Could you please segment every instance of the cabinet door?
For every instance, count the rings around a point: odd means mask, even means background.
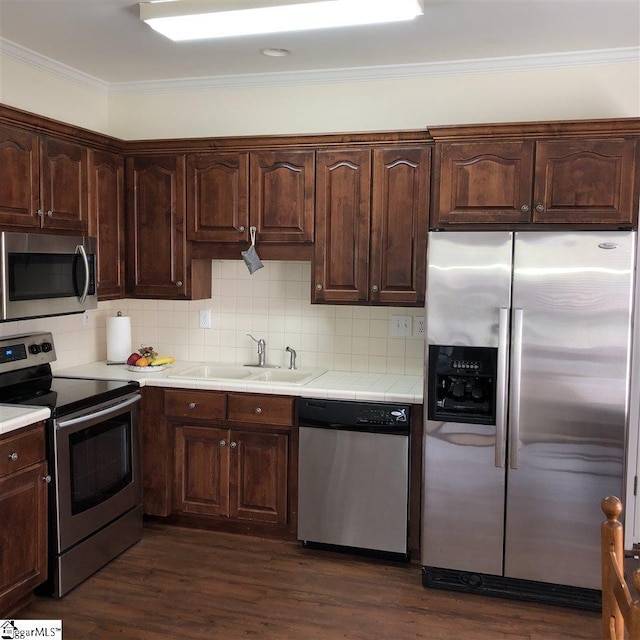
[[[280,151],[276,152],[256,152],[251,154],[251,204],[250,212],[251,224],[257,227],[257,238],[259,242],[312,242],[314,237],[314,167],[315,155],[313,151]]]
[[[2,553],[0,565],[0,617],[11,611],[16,604],[47,579],[47,485],[44,479],[47,474],[47,465],[43,462],[0,478],[0,549]]]
[[[128,226],[127,230],[129,267],[127,279],[129,292],[136,296],[164,298],[187,298],[186,238],[184,224],[184,182],[185,160],[183,155],[132,158],[127,160]]]
[[[43,228],[61,230],[71,230],[83,233],[87,232],[87,148],[73,143],[43,136],[40,149],[41,165],[40,177],[41,203],[43,212],[42,221]]]
[[[187,159],[187,236],[189,240],[219,242],[247,242],[249,237],[248,192],[248,173],[249,158],[248,153],[222,153],[217,153],[189,155]]]
[[[317,152],[316,193],[316,239],[314,249],[314,278],[312,296],[312,302],[334,302],[353,303],[366,301],[368,297],[368,278],[371,182],[371,151],[359,150],[321,151]]]
[[[89,235],[97,237],[98,253],[98,292],[100,300],[124,298],[125,294],[124,201],[124,162],[122,156],[109,152],[90,150],[89,155]]]
[[[0,224],[9,226],[40,227],[40,220],[38,215],[39,205],[39,148],[37,135],[29,132],[0,125]]]
[[[287,520],[288,452],[288,436],[284,434],[275,434],[230,430],[231,462],[229,515],[233,518],[273,524],[286,524]]]
[[[229,511],[229,430],[204,427],[180,426],[175,429],[175,465],[174,510],[183,513],[217,516],[227,516]]]
[[[546,223],[596,223],[623,225],[633,225],[637,218],[637,202],[634,195],[637,188],[636,141],[619,139],[615,140],[583,140],[538,142],[536,149],[534,204],[534,221]]]
[[[431,224],[433,228],[459,224],[482,223],[527,223],[531,221],[531,204],[533,173],[533,142],[491,142],[443,143],[436,146],[440,179]]]
[[[401,306],[423,304],[425,296],[425,281],[430,169],[430,149],[426,147],[418,148],[409,147],[373,150],[373,194],[371,232],[370,276],[369,297],[371,302]]]

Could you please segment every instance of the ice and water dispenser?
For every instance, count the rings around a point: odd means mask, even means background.
[[[497,348],[462,346],[429,345],[428,390],[428,419],[436,421],[460,422],[474,424],[495,424],[496,398],[496,380]]]

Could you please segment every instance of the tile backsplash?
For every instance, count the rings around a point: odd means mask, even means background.
[[[304,262],[264,261],[265,267],[251,275],[242,260],[213,260],[212,265],[212,299],[196,301],[175,301],[130,299],[99,303],[98,310],[88,312],[88,317],[76,315],[1,324],[0,335],[9,335],[42,330],[53,331],[58,358],[54,370],[106,359],[106,317],[120,311],[131,317],[133,349],[150,344],[162,355],[172,355],[178,360],[244,363],[257,362],[257,345],[245,334],[249,333],[266,341],[266,362],[287,367],[289,354],[284,351],[288,345],[297,351],[298,366],[360,372],[422,374],[424,357],[424,337],[391,337],[391,316],[411,316],[415,326],[416,318],[424,318],[424,309],[333,305],[312,305],[310,301],[311,263]],[[199,312],[202,308],[211,310],[211,329],[199,328]]]

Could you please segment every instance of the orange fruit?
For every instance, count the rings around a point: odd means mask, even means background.
[[[147,358],[143,357],[141,357],[135,362],[135,366],[142,367],[144,367],[149,366],[150,362]]]

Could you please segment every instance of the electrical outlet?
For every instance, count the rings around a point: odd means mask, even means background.
[[[82,325],[85,326],[89,326],[90,322],[90,317],[88,311],[84,311],[82,317]]]
[[[211,309],[204,309],[199,311],[199,328],[203,328],[210,329],[212,325],[211,324]]]
[[[412,316],[391,316],[391,337],[410,337],[412,334]]]
[[[415,317],[414,320],[414,337],[424,337],[426,332],[426,319],[423,317]]]

